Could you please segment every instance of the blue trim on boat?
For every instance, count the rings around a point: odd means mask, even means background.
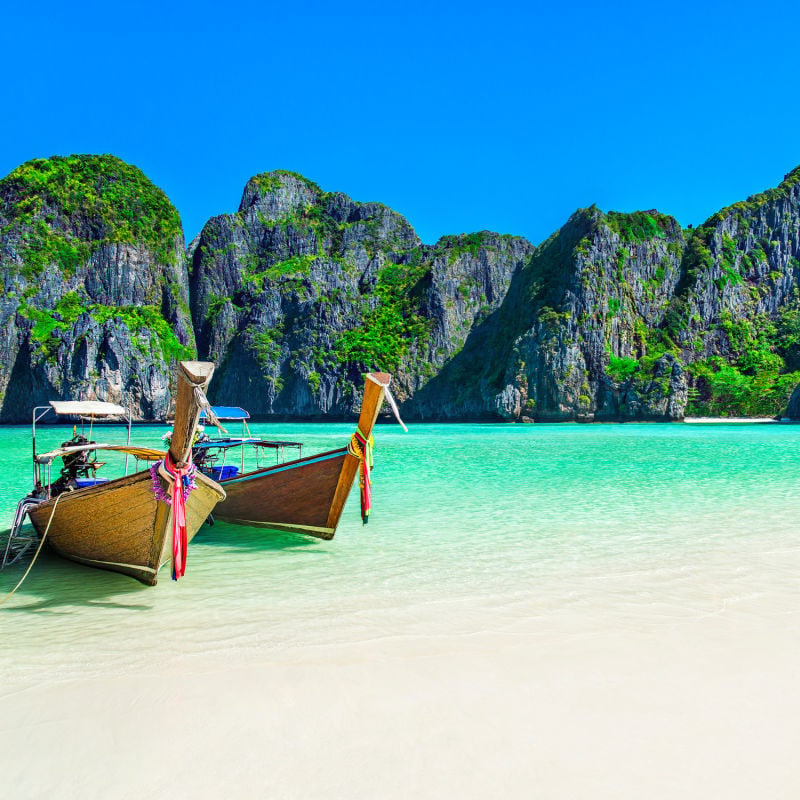
[[[286,464],[264,469],[230,479],[221,482],[221,485],[242,482],[249,480],[256,479],[268,474],[273,474],[284,471],[297,468],[327,460],[340,457],[347,454],[347,449],[345,448],[339,450],[300,460]]]

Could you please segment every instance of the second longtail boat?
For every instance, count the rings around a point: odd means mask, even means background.
[[[388,391],[391,376],[385,373],[370,373],[365,376],[365,387],[357,429],[347,445],[331,451],[245,471],[235,464],[237,460],[244,467],[244,448],[253,448],[256,452],[273,451],[280,454],[290,447],[301,448],[298,442],[271,441],[248,436],[199,440],[194,449],[194,460],[200,470],[220,481],[228,496],[214,511],[214,518],[241,525],[305,534],[324,539],[333,538],[345,504],[357,474],[360,473],[362,517],[366,523],[370,509],[370,475],[373,428],[384,399],[387,395],[396,414],[396,407]],[[215,409],[219,418],[244,419],[249,416],[240,409]],[[226,454],[238,451],[242,459],[232,458],[226,463]]]

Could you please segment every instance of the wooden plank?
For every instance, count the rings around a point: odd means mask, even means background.
[[[323,527],[327,527],[326,521],[343,461],[348,457],[343,450],[333,457],[310,463],[301,464],[277,471],[268,472],[260,476],[241,481],[232,481],[224,484],[227,495],[226,500],[218,506],[214,516],[224,520],[233,519]]]

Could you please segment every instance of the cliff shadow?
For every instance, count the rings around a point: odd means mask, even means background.
[[[31,355],[27,346],[19,347],[10,373],[6,392],[3,398],[0,410],[0,423],[13,423],[30,422],[33,403],[33,383],[31,359]]]
[[[500,420],[487,402],[487,392],[494,394],[502,390],[506,369],[510,360],[515,340],[532,325],[535,314],[534,306],[527,300],[531,293],[532,273],[536,273],[535,252],[525,265],[513,275],[504,299],[497,308],[472,325],[462,347],[439,370],[404,406],[404,412],[422,419],[471,418],[489,420]]]
[[[489,411],[484,391],[503,376],[507,359],[499,358],[487,361],[486,355],[497,351],[494,346],[500,321],[500,309],[490,314],[469,332],[462,348],[403,406],[404,414],[421,419],[446,419],[455,418],[496,419],[495,415]]]
[[[405,407],[410,413],[435,419],[466,418],[498,420],[504,418],[495,410],[494,399],[505,387],[509,371],[516,372],[514,354],[515,345],[519,338],[532,329],[540,315],[559,318],[559,312],[571,310],[567,306],[572,285],[577,279],[576,248],[592,228],[597,211],[591,208],[575,211],[566,224],[534,250],[527,262],[514,273],[505,296],[497,309],[471,328],[460,351],[455,354],[427,384],[418,391]]]

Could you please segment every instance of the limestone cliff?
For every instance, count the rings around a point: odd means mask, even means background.
[[[31,405],[58,397],[97,398],[125,402],[143,419],[167,414],[173,361],[196,352],[218,364],[211,399],[244,405],[255,415],[270,418],[349,418],[358,406],[363,371],[378,369],[393,372],[395,393],[409,419],[602,420],[676,420],[687,414],[780,414],[800,376],[800,167],[777,187],[722,210],[696,229],[683,230],[674,218],[653,210],[627,214],[582,208],[538,248],[521,237],[487,232],[445,236],[433,245],[422,244],[406,218],[378,202],[356,202],[342,193],[326,191],[296,173],[279,171],[257,175],[246,184],[238,211],[211,218],[184,254],[180,218],[168,199],[140,171],[111,156],[76,156],[28,161],[0,182],[0,420],[27,420]]]
[[[619,365],[644,355],[644,331],[659,324],[679,278],[684,239],[680,227],[673,219],[651,211],[632,215],[608,214],[593,208],[576,212],[566,225],[538,248],[514,277],[509,291],[498,312],[473,330],[467,348],[416,397],[416,404],[434,417],[440,408],[453,408],[453,417],[468,411],[515,420],[524,418],[551,421],[582,419],[668,419],[680,417],[686,398],[686,382],[680,365],[672,358],[663,359],[645,375],[630,375]]]
[[[722,210],[697,229],[682,231],[675,220],[656,211],[604,214],[595,208],[577,212],[562,229],[541,245],[517,274],[498,313],[472,330],[467,346],[414,398],[414,404],[430,416],[474,414],[479,409],[513,420],[675,420],[687,414],[780,414],[800,376],[800,247],[800,167],[787,175],[779,187]]]
[[[190,249],[192,308],[200,353],[221,363],[217,397],[245,397],[255,413],[305,417],[347,415],[357,403],[361,371],[378,368],[393,372],[406,415],[419,419],[675,420],[686,413],[776,413],[800,376],[800,307],[797,300],[798,173],[797,169],[777,188],[726,209],[695,230],[682,230],[676,220],[654,210],[627,214],[601,211],[594,207],[576,212],[564,227],[537,248],[522,238],[485,232],[445,237],[431,247],[421,244],[405,219],[380,204],[354,202],[342,194],[325,192],[300,176],[282,171],[260,175],[248,182],[238,213],[212,219]]]
[[[112,156],[72,156],[33,160],[21,165],[0,182],[0,421],[28,421],[31,407],[58,398],[109,400],[127,405],[139,418],[164,418],[171,398],[169,387],[176,358],[194,353],[180,217],[168,198],[137,169]]]
[[[422,245],[406,219],[379,203],[357,203],[341,193],[328,193],[294,173],[275,172],[258,175],[246,185],[238,213],[212,218],[189,249],[191,302],[199,353],[219,364],[211,396],[246,404],[254,414],[309,417],[349,415],[358,404],[364,370],[385,369],[395,374],[395,390],[401,400],[409,398],[460,350],[474,324],[500,307],[512,276],[534,249],[524,239],[488,233],[446,237],[433,246]]]

